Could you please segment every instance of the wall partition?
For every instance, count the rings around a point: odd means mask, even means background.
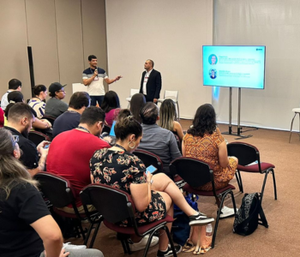
[[[67,103],[72,93],[72,83],[82,81],[82,72],[88,65],[87,56],[94,53],[98,58],[99,67],[107,68],[106,35],[105,12],[105,0],[49,0],[45,1],[35,0],[4,0],[0,2],[0,32],[2,36],[0,42],[1,60],[0,67],[1,71],[0,82],[0,95],[4,94],[7,90],[8,82],[11,78],[19,78],[23,83],[23,87],[22,91],[26,100],[31,97],[29,70],[27,56],[27,46],[32,46],[35,78],[35,84],[44,84],[48,87],[52,82],[59,81],[64,84],[69,84],[66,88],[67,94],[65,100]]]
[[[267,0],[246,0],[242,1],[236,0],[214,0],[214,45],[266,45],[266,85],[264,90],[242,89],[241,124],[258,127],[281,129],[289,129],[290,122],[293,115],[291,109],[299,106],[300,101],[299,70],[298,60],[300,60],[300,51],[299,47],[300,37],[300,2],[293,0],[285,0],[287,1],[275,0],[271,1]],[[228,98],[229,88],[215,88],[213,92],[213,105],[215,106],[219,122],[228,122]],[[237,88],[233,92],[233,122],[236,123],[237,113]]]
[[[106,0],[107,30],[108,58],[109,76],[113,77],[120,74],[124,77],[119,81],[110,85],[110,89],[118,92],[122,106],[127,107],[126,97],[128,97],[131,88],[139,88],[145,60],[149,58],[154,60],[155,64],[154,68],[160,71],[162,76],[163,86],[161,93],[162,98],[164,90],[179,90],[179,95],[180,113],[182,118],[192,118],[198,106],[206,102],[211,102],[211,88],[202,86],[202,77],[201,50],[203,44],[212,44],[212,24],[213,4],[213,0],[190,0],[186,1],[178,0],[154,0],[150,1],[144,0],[131,0],[127,1],[119,0]]]

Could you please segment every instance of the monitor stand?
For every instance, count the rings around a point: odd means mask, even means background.
[[[237,129],[237,133],[233,133],[232,128],[232,87],[230,87],[229,90],[229,131],[227,132],[223,132],[222,134],[238,136],[238,138],[236,138],[236,140],[246,138],[252,137],[252,135],[241,135],[242,132],[243,134],[242,128],[240,125],[241,104],[241,88],[238,88],[238,116]],[[246,132],[245,130],[244,132]]]

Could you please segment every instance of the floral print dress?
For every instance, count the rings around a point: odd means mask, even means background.
[[[146,168],[142,161],[136,156],[124,150],[113,150],[105,148],[96,151],[90,161],[90,169],[94,179],[94,183],[106,184],[125,191],[130,194],[130,184],[133,183],[138,184],[147,182],[146,172]],[[145,211],[135,213],[137,224],[146,224],[164,218],[166,215],[166,206],[163,197],[157,192],[151,190],[151,201]],[[121,225],[126,226],[128,221],[123,221]]]

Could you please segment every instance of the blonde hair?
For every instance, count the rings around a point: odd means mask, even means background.
[[[174,123],[176,112],[175,105],[172,99],[167,99],[165,100],[164,100],[160,107],[160,114],[158,124],[160,127],[173,131],[174,127]]]
[[[35,186],[37,185],[37,182],[33,180],[27,170],[22,164],[19,160],[14,157],[15,142],[13,140],[11,132],[4,128],[0,128],[0,191],[2,188],[6,194],[6,200],[9,196],[12,188],[22,183],[29,183]]]

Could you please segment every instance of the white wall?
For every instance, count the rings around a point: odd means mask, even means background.
[[[197,108],[202,104],[207,102],[211,102],[211,88],[202,86],[201,61],[201,50],[203,44],[212,44],[212,26],[213,4],[213,0],[190,0],[186,1],[178,0],[154,0],[150,1],[144,0],[107,0],[106,4],[108,59],[109,77],[113,78],[117,75],[122,75],[123,77],[120,81],[110,85],[110,90],[114,90],[118,93],[122,107],[126,107],[127,103],[125,99],[130,94],[130,88],[139,88],[141,76],[143,69],[145,60],[149,58],[154,60],[155,64],[155,68],[161,72],[163,84],[161,94],[162,98],[164,90],[178,90],[181,118],[192,118]]]
[[[290,0],[258,0],[215,0],[214,23],[214,44],[259,45],[266,45],[266,85],[265,90],[258,90],[242,89],[241,123],[247,125],[260,127],[284,129],[289,129],[291,119],[293,115],[291,109],[299,106],[300,101],[299,70],[300,50],[299,46],[300,38],[300,1]],[[218,120],[222,122],[228,122],[228,89],[221,89],[219,99],[214,99],[213,104],[218,114]],[[237,90],[235,88],[233,100],[233,121],[237,122]],[[295,121],[295,130],[298,127]]]

